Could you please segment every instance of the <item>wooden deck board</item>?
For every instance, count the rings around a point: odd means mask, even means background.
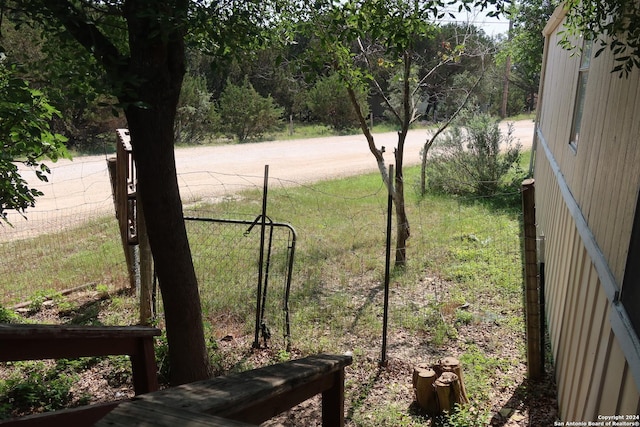
[[[193,412],[170,406],[164,406],[142,401],[134,403],[132,402],[123,403],[111,412],[108,417],[101,420],[95,424],[95,427],[111,427],[116,426],[131,425],[155,427],[175,427],[179,426],[200,427],[248,427],[253,425],[246,423],[201,413]]]
[[[323,402],[323,426],[342,426],[344,422],[344,368],[352,363],[352,357],[347,355],[317,355],[244,372],[191,383],[135,397],[132,401],[122,405],[102,420],[100,426],[116,425],[111,423],[120,420],[118,425],[143,425],[149,408],[174,408],[178,414],[182,412],[205,414],[252,424],[258,424],[275,416],[280,413],[317,394],[322,394]],[[124,422],[123,414],[128,414],[128,421]],[[138,405],[143,406],[141,410],[136,409]]]

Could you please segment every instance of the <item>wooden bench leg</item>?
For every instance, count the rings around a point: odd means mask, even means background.
[[[333,374],[334,376],[333,386],[322,393],[322,427],[344,427],[344,391],[345,373],[343,368]]]
[[[157,375],[157,367],[155,359],[154,345],[152,336],[144,339],[139,339],[137,345],[137,354],[131,355],[130,357],[132,368],[134,391],[136,395],[143,394],[159,390],[159,385]]]

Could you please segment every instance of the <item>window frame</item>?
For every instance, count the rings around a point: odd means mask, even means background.
[[[576,85],[576,89],[573,107],[573,112],[571,124],[571,129],[569,141],[569,146],[576,152],[579,144],[582,120],[588,83],[588,78],[591,61],[593,40],[583,37],[582,44],[580,51],[580,64],[578,70],[578,75]]]

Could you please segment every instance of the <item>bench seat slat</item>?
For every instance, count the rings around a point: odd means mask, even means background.
[[[301,359],[265,367],[232,375],[195,382],[160,391],[139,396],[136,398],[162,405],[171,406],[178,406],[191,411],[226,416],[252,407],[289,391],[302,388],[324,376],[331,378],[331,374],[339,371],[351,363],[351,356],[341,355],[316,355]],[[323,387],[331,387],[334,381],[330,380],[316,390],[314,394],[323,391]]]
[[[137,396],[132,401],[122,404],[99,422],[98,427],[123,426],[148,426],[151,419],[155,421],[155,425],[187,425],[186,420],[176,422],[174,416],[183,417],[196,417],[192,413],[224,418],[220,421],[230,426],[255,425],[269,419],[314,395],[322,393],[322,422],[324,427],[342,427],[344,423],[344,368],[352,363],[352,357],[348,355],[316,355],[304,358],[230,375],[187,384],[164,390]],[[160,408],[165,408],[167,419],[171,421],[167,424],[160,424],[160,418],[165,418]],[[233,419],[237,422],[251,424],[231,424]],[[202,418],[207,423],[208,418]]]
[[[131,402],[121,404],[108,415],[107,419],[103,419],[96,423],[94,427],[109,427],[130,425],[156,427],[175,427],[179,426],[200,427],[249,427],[254,425],[206,414],[193,412],[174,407],[164,406],[142,401],[134,404]]]
[[[82,338],[95,339],[106,338],[159,336],[161,333],[160,329],[141,326],[81,326],[41,324],[37,325],[25,324],[0,324],[0,339],[10,338],[13,339],[56,338]]]

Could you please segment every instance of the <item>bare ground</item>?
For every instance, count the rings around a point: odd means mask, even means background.
[[[474,343],[489,357],[502,360],[491,374],[493,386],[486,396],[475,398],[471,395],[470,411],[490,411],[490,419],[486,425],[495,426],[550,426],[558,418],[555,386],[551,375],[547,374],[542,382],[529,382],[522,354],[524,335],[494,319],[478,319],[467,324],[456,324],[457,334],[439,346],[432,345],[429,333],[415,334],[397,327],[390,328],[388,339],[388,363],[382,368],[380,362],[380,339],[365,336],[347,335],[331,338],[336,341],[336,348],[355,349],[354,362],[346,371],[346,390],[345,409],[347,426],[393,426],[402,418],[402,426],[447,425],[431,420],[421,413],[415,401],[411,381],[413,366],[420,362],[432,363],[447,355],[458,356],[463,353],[466,344]],[[122,366],[111,366],[107,363],[99,363],[83,373],[72,389],[76,402],[83,395],[91,395],[91,403],[127,398],[133,395],[130,374],[122,371]],[[236,333],[229,334],[229,330],[241,330],[240,326],[227,325],[223,328],[212,327],[218,331],[217,344],[223,361],[220,368],[226,370],[264,366],[279,361],[283,354],[276,348],[251,349],[253,337]],[[31,320],[43,323],[84,323],[102,320],[105,315],[114,309],[108,296],[89,291],[72,296],[77,309],[60,312],[55,305],[46,304],[41,311],[30,314]],[[306,426],[321,426],[320,398],[316,397],[301,404],[273,419],[264,423],[263,427]],[[423,301],[418,294],[413,297],[417,304],[427,304],[426,296],[435,291],[429,287],[438,286],[440,292],[453,285],[428,277],[424,282]],[[305,356],[294,345],[290,358]],[[455,322],[446,310],[442,314],[448,322]],[[364,283],[362,289],[354,289],[354,296],[372,284]],[[481,308],[472,306],[465,309],[481,313]],[[383,415],[385,411],[396,413],[388,419]],[[0,369],[0,377],[6,375],[5,369]],[[330,332],[317,330],[312,332],[318,334]],[[355,317],[355,313],[344,314]]]

